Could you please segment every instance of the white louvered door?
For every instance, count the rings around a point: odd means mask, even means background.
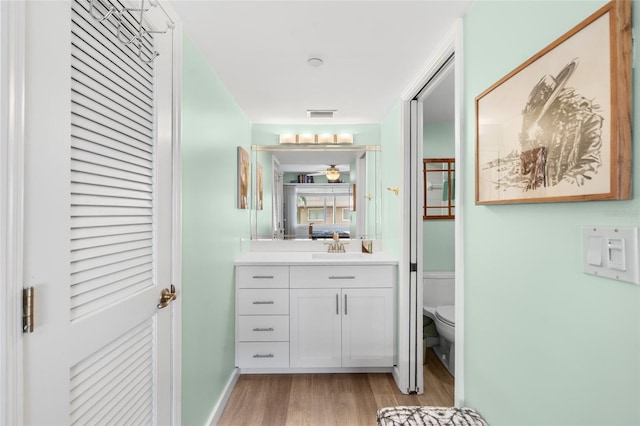
[[[117,41],[133,36],[125,31],[118,35],[113,15],[101,23],[90,15],[90,0],[28,2],[26,9],[26,70],[27,80],[25,156],[25,286],[34,286],[36,295],[35,331],[24,337],[24,424],[133,425],[171,423],[171,350],[172,306],[158,310],[161,290],[171,286],[172,262],[172,33],[147,37],[146,46],[161,53],[150,65],[140,60],[137,46]],[[107,0],[96,0],[94,15],[105,15]],[[140,2],[112,1],[117,8],[139,7]],[[150,24],[157,29],[166,26],[164,19]],[[131,22],[137,16],[135,10],[126,19]]]

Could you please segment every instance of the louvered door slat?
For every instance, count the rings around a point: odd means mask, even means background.
[[[120,171],[127,171],[127,172],[150,177],[152,176],[152,172],[151,168],[138,165],[119,159],[116,159],[93,152],[79,149],[73,149],[72,155],[75,161],[80,161],[88,164],[92,164],[101,166]]]
[[[128,242],[96,247],[80,249],[81,250],[75,250],[71,252],[71,259],[72,263],[78,262],[90,259],[99,258],[116,255],[120,253],[130,252],[136,250],[148,247],[152,247],[152,241],[147,239],[144,240]]]
[[[151,232],[139,232],[135,233],[127,233],[111,235],[101,235],[97,237],[71,239],[71,250],[76,251],[89,248],[106,246],[129,241],[151,240],[153,236]]]
[[[76,100],[72,104],[72,124],[76,123],[75,119],[84,119],[92,121],[95,124],[99,124],[99,129],[110,129],[122,135],[126,135],[137,140],[150,145],[152,144],[152,132],[141,131],[118,121],[119,117],[115,115],[106,108],[100,109],[92,109]]]
[[[85,227],[89,228],[118,226],[127,225],[151,224],[152,220],[149,217],[135,216],[133,217],[72,217],[71,222],[72,228],[72,232],[76,229]]]
[[[71,164],[74,171],[77,172],[81,172],[92,175],[115,178],[124,181],[135,182],[152,185],[152,176],[139,174],[132,171],[128,171],[117,168],[107,166],[94,163],[89,163],[79,160],[73,159]],[[105,159],[104,163],[109,163],[109,159]]]
[[[129,259],[113,264],[109,264],[76,272],[71,275],[71,286],[72,284],[71,294],[74,295],[74,288],[78,284],[90,282],[93,280],[98,281],[103,277],[125,272],[130,269],[137,268],[146,268],[153,258],[149,255]]]
[[[103,236],[120,235],[124,235],[132,233],[147,232],[152,232],[152,226],[149,224],[132,224],[120,226],[98,227],[86,227],[76,228],[71,230],[71,239],[72,243],[77,240],[88,238],[93,238]]]
[[[89,304],[95,304],[97,299],[112,299],[117,296],[118,292],[124,289],[133,288],[141,288],[147,280],[152,279],[152,272],[148,271],[129,277],[124,278],[120,280],[112,282],[109,280],[105,280],[104,285],[95,288],[91,290],[80,293],[71,297],[71,305],[74,307],[79,307],[88,305]]]
[[[85,51],[92,50],[90,46],[96,43],[104,47],[98,53],[97,59],[105,63],[110,67],[121,69],[126,69],[133,80],[138,84],[149,87],[152,87],[152,79],[149,72],[135,62],[131,61],[131,56],[135,55],[131,49],[127,49],[126,46],[116,46],[110,45],[107,37],[113,36],[105,30],[98,32],[93,32],[91,24],[87,22],[84,16],[74,14],[72,18],[72,33],[77,37],[73,44],[80,49]]]
[[[83,173],[72,171],[71,176],[71,183],[80,183],[117,188],[128,190],[150,193],[152,192],[152,185],[143,183],[109,177],[101,175]]]
[[[99,258],[91,258],[81,261],[76,261],[71,264],[71,272],[72,274],[106,266],[120,263],[134,258],[146,256],[151,256],[152,252],[151,248],[143,248],[141,249],[133,250],[129,252],[121,252]]]
[[[95,389],[99,383],[113,375],[113,371],[122,367],[123,361],[142,351],[146,343],[150,337],[149,330],[137,328],[128,335],[126,339],[122,339],[115,343],[104,349],[101,357],[92,357],[77,366],[76,370],[82,368],[81,372],[75,371],[71,379],[71,386],[70,393],[71,399],[78,401],[83,405],[92,394],[91,389]]]
[[[151,170],[153,164],[152,159],[143,157],[132,153],[119,150],[114,147],[108,147],[90,140],[83,140],[75,137],[74,144],[74,149],[92,153],[107,158],[121,161],[125,163],[134,165]]]
[[[149,322],[135,328],[125,335],[108,345],[98,352],[72,368],[71,373],[71,403],[70,424],[112,424],[103,420],[112,412],[123,406],[123,390],[135,388],[137,384],[144,384],[137,387],[138,393],[147,396],[152,388],[148,385],[153,376],[153,354],[150,350],[154,334],[153,325]],[[148,415],[143,419],[136,418],[136,422],[131,422],[132,417],[127,417],[126,424],[138,424],[137,420],[143,420],[144,424],[149,424],[151,419],[150,405],[148,401],[141,398],[136,406]]]
[[[81,117],[76,117],[72,130],[71,135],[78,149],[82,149],[87,143],[94,144],[92,151],[97,152],[101,149],[106,147],[114,151],[130,155],[130,161],[135,161],[135,158],[146,161],[152,161],[152,152],[151,147],[146,144],[133,140],[125,141],[122,137],[118,138],[114,138],[114,132],[106,133],[99,133],[95,127],[90,129],[83,126]]]
[[[122,410],[112,412],[110,417],[105,419],[104,424],[120,425],[125,423],[124,419],[133,419],[131,424],[143,424],[145,418],[149,418],[151,414],[148,407],[152,405],[151,395],[142,391],[151,385],[150,380],[148,381],[138,383],[136,387],[131,389],[130,391],[123,395],[123,397],[127,402]]]
[[[86,196],[107,197],[117,199],[151,200],[152,198],[150,193],[142,191],[136,191],[127,189],[110,187],[109,186],[95,185],[80,183],[72,183],[71,187],[71,191],[79,196],[88,195]]]
[[[105,107],[113,115],[117,116],[117,119],[126,125],[133,128],[137,128],[143,131],[151,131],[151,127],[152,123],[144,118],[136,114],[131,108],[116,102],[96,91],[92,90],[84,85],[77,84],[72,93],[72,102],[83,103],[90,108],[96,109]]]
[[[93,278],[84,282],[80,281],[76,282],[75,285],[71,289],[71,296],[74,297],[93,291],[101,287],[106,287],[114,283],[140,276],[152,272],[147,265],[143,264],[132,268],[121,270],[116,273],[107,275],[97,278]]]
[[[103,47],[97,50],[107,49],[117,56],[123,59],[122,63],[117,65],[119,68],[127,70],[129,74],[133,74],[137,73],[150,79],[153,72],[151,65],[138,60],[137,51],[135,47],[131,44],[125,44],[113,42],[117,36],[117,21],[113,16],[109,17],[104,23],[104,25],[97,25],[94,19],[90,16],[89,9],[89,1],[75,3],[72,11],[72,23],[87,29],[88,37],[81,37],[74,34],[75,38],[79,38],[93,40],[91,44]],[[108,10],[97,1],[93,5],[97,5],[98,9],[103,9],[98,13],[105,14]],[[127,22],[131,22],[127,15],[123,15]],[[121,3],[115,7],[123,7]]]
[[[149,105],[152,101],[152,93],[147,86],[136,81],[131,77],[127,75],[131,80],[126,79],[115,70],[108,67],[97,58],[90,57],[91,53],[84,50],[91,48],[80,41],[80,45],[73,45],[71,51],[74,62],[72,70],[72,77],[80,81],[87,81],[87,83],[96,82],[101,86],[109,88],[109,93],[113,94],[119,97],[124,97],[144,109],[143,105]]]

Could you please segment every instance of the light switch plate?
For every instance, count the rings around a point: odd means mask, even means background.
[[[614,227],[584,226],[583,231],[583,273],[629,282],[640,285],[638,238],[638,227]]]

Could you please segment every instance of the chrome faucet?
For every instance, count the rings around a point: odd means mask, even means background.
[[[338,233],[334,231],[333,236],[333,237],[334,242],[329,244],[328,253],[344,253],[345,251],[344,244],[340,243],[340,238]]]

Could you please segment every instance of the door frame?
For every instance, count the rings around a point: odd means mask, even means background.
[[[4,301],[0,305],[0,375],[5,378],[0,384],[0,424],[23,424],[22,371],[22,305],[21,294],[23,278],[22,260],[23,228],[24,155],[23,150],[25,122],[24,118],[25,80],[25,4],[21,2],[0,2],[0,107],[0,176],[0,248],[0,300]]]
[[[455,279],[456,329],[455,333],[456,345],[455,361],[456,369],[454,404],[459,407],[464,405],[464,232],[464,198],[465,194],[463,182],[466,176],[466,165],[471,163],[463,157],[464,116],[463,109],[464,68],[463,63],[463,21],[459,18],[443,38],[431,57],[427,60],[424,70],[416,80],[404,93],[402,97],[403,157],[407,169],[411,161],[411,101],[416,98],[430,80],[447,61],[450,56],[455,54],[455,91],[454,112],[456,177],[455,187],[456,199],[455,240]],[[403,210],[408,212],[412,204],[420,202],[421,193],[417,190],[411,192],[404,201]],[[407,254],[411,248],[411,237],[408,227],[403,228],[403,247]],[[404,175],[404,188],[412,188],[411,179],[421,178],[421,174],[416,172],[417,178],[407,171]],[[422,342],[409,342],[410,347],[413,343],[422,357],[416,357],[421,361],[423,357]],[[422,285],[418,285],[416,296],[419,302],[424,295]],[[423,378],[420,374],[416,383],[421,390],[423,387]],[[418,246],[423,247],[422,235],[418,235]],[[408,311],[410,306],[400,306],[400,312]],[[414,370],[422,371],[421,365],[417,365]],[[415,333],[421,337],[421,328]],[[420,185],[414,185],[418,190]],[[420,284],[422,279],[420,274]]]
[[[23,390],[23,345],[22,322],[23,255],[24,175],[25,38],[26,16],[24,2],[0,2],[0,109],[0,256],[0,364],[0,376],[7,378],[0,382],[0,424],[22,424],[24,407]],[[182,291],[181,176],[181,121],[183,34],[182,23],[169,5],[161,1],[162,6],[177,25],[171,33],[173,46],[172,117],[173,158],[172,163],[172,281],[178,293]],[[171,424],[181,424],[182,298],[178,297],[171,305],[171,397],[172,403]]]

